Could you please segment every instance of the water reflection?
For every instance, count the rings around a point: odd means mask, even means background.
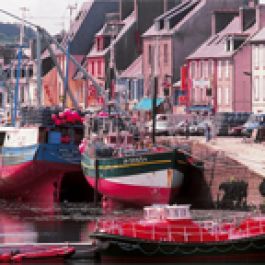
[[[42,206],[30,205],[4,201],[0,201],[0,244],[27,243],[46,243],[77,242],[88,242],[90,233],[94,230],[95,221],[101,214],[101,210],[87,204],[80,204],[66,205],[63,207],[59,206],[52,211],[49,209]],[[64,263],[70,265],[97,265],[101,263],[90,260],[69,260]],[[191,265],[200,265],[200,263],[190,264]],[[237,263],[239,265],[247,263]],[[179,262],[178,265],[182,265]],[[45,263],[40,264],[45,265]],[[224,264],[229,265],[229,263]],[[234,265],[235,263],[230,263]]]
[[[72,206],[70,205],[67,212],[63,212],[59,206],[51,215],[49,210],[41,207],[31,206],[19,203],[0,201],[0,244],[15,243],[27,243],[68,242],[87,242],[95,220],[98,216],[100,212],[99,209],[95,209],[88,205],[83,205],[83,204]]]

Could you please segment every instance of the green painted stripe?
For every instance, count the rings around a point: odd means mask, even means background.
[[[158,154],[134,157],[123,158],[119,158],[99,159],[99,176],[102,178],[119,177],[131,175],[134,175],[151,172],[173,168],[173,157],[172,153],[162,153],[162,155]],[[82,158],[82,162],[81,162],[85,175],[95,177],[95,171],[94,160],[90,159],[87,155],[83,155]],[[130,163],[134,161],[138,161],[140,162]]]
[[[171,163],[171,160],[157,160],[155,161],[151,161],[138,163],[128,164],[123,164],[111,165],[103,166],[105,165],[99,166],[100,171],[101,170],[119,169],[135,167],[140,167],[148,165],[166,164]],[[82,162],[82,165],[87,168],[90,169],[95,169],[95,167],[94,166],[90,164],[86,164],[85,162]]]

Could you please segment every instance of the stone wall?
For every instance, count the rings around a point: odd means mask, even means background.
[[[258,207],[264,203],[264,198],[260,192],[260,186],[263,181],[264,177],[253,172],[244,165],[229,157],[222,151],[217,151],[205,145],[195,142],[191,142],[191,152],[193,156],[203,161],[204,164],[202,169],[202,173],[210,193],[212,199],[211,203],[215,206],[223,208],[233,208]],[[202,191],[201,198],[203,202],[205,197]],[[196,176],[192,176],[192,178],[196,178]]]
[[[175,200],[180,203],[190,203],[195,208],[210,208],[235,209],[264,208],[265,202],[265,196],[262,196],[260,189],[264,180],[263,191],[263,195],[265,195],[265,177],[257,174],[253,172],[244,165],[229,157],[222,151],[217,151],[209,145],[203,144],[196,141],[189,140],[184,142],[170,139],[172,144],[180,147],[184,145],[186,150],[188,145],[189,146],[193,161],[184,172],[185,174],[184,182],[181,193]],[[197,161],[202,161],[202,164],[195,162]]]

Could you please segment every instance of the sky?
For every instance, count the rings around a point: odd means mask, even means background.
[[[21,17],[22,12],[20,7],[26,7],[29,11],[26,12],[26,19],[43,27],[51,33],[53,34],[57,33],[63,29],[63,27],[66,31],[69,27],[70,15],[70,10],[66,8],[70,5],[74,5],[77,4],[78,9],[85,0],[0,0],[0,9],[2,9]],[[15,22],[15,20],[10,18],[6,15],[0,13],[0,22]],[[73,19],[74,17],[76,11],[73,11]]]
[[[77,4],[78,9],[85,0],[0,0],[0,8],[10,12],[18,16],[21,16],[21,7],[25,7],[29,9],[27,13],[27,19],[32,22],[37,24],[43,27],[47,30],[52,34],[58,33],[63,29],[67,30],[69,28],[70,14],[70,10],[66,8],[70,5]],[[0,13],[0,22],[14,22],[14,20],[5,15]],[[260,2],[265,4],[265,0],[260,0]]]

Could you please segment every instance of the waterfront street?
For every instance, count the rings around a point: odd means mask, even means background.
[[[212,140],[207,144],[204,137],[192,137],[191,139],[194,141],[205,144],[211,147],[212,149],[225,152],[225,155],[243,164],[248,167],[252,171],[265,177],[265,143],[255,143],[250,139],[245,139],[233,137],[218,137]]]

